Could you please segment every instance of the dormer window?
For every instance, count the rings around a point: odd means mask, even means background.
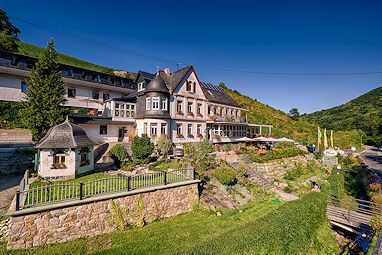
[[[160,98],[158,97],[153,97],[152,100],[152,110],[159,110],[159,102]]]
[[[138,83],[138,91],[144,90],[145,88],[145,82],[142,82]]]

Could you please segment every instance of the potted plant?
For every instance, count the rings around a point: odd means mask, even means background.
[[[177,134],[176,137],[179,138],[184,138],[183,134]]]
[[[194,138],[193,134],[188,134],[188,138]]]

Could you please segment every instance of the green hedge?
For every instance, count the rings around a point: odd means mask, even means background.
[[[263,156],[259,156],[254,153],[256,152],[250,152],[250,159],[255,162],[259,163],[263,163],[272,160],[284,158],[297,156],[306,154],[307,153],[303,151],[298,148],[292,147],[294,148],[276,148],[269,151],[264,155]]]
[[[323,193],[312,192],[302,197],[301,199],[287,203],[264,217],[228,233],[219,236],[211,240],[195,246],[191,250],[183,252],[186,254],[307,254],[311,253],[318,254],[336,254],[335,239],[330,230],[328,232],[328,221],[326,216],[327,196]],[[321,240],[325,233],[325,243]],[[322,228],[327,231],[322,232]]]
[[[221,166],[213,172],[213,176],[217,178],[221,184],[222,183],[224,185],[231,185],[235,184],[236,180],[236,176],[234,170],[228,166]]]

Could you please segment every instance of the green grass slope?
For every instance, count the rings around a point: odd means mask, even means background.
[[[370,142],[381,143],[382,141],[382,87],[379,87],[364,94],[359,97],[339,106],[305,115],[304,115],[309,121],[317,123],[322,126],[336,130],[346,130],[359,129],[365,132],[369,136]]]
[[[68,65],[89,70],[97,72],[99,72],[107,74],[113,74],[113,69],[78,59],[61,53],[58,53],[58,61],[59,63]],[[19,46],[18,53],[29,56],[39,58],[43,53],[45,49],[40,47],[23,42],[18,42]],[[136,74],[131,72],[127,72],[127,77],[130,78],[134,79]]]
[[[248,119],[250,123],[259,124],[270,124],[274,126],[272,130],[273,136],[278,137],[286,136],[304,144],[315,144],[317,141],[317,124],[310,122],[305,118],[300,118],[297,120],[290,118],[286,113],[259,102],[247,96],[240,94],[238,91],[229,89],[224,86],[221,87],[243,108],[248,110]],[[338,131],[334,132],[334,145],[343,148],[348,148],[352,146],[360,147],[360,135],[358,131],[354,130],[348,131]]]

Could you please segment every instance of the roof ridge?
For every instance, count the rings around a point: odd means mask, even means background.
[[[76,142],[73,134],[73,130],[72,123],[67,119],[63,124],[67,122],[71,130],[70,134],[75,148],[76,146],[77,148],[77,144]]]

